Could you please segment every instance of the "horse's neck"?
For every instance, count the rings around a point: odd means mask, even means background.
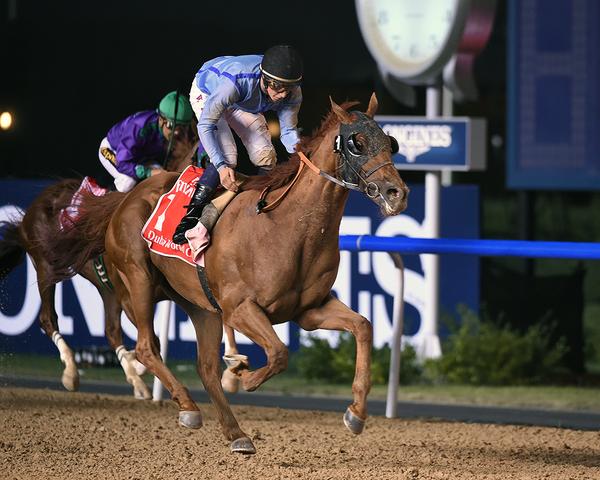
[[[171,155],[167,164],[166,170],[173,172],[181,172],[188,166],[192,164],[192,158],[198,144],[198,141],[194,144],[185,141],[181,144],[177,144],[174,150]]]
[[[349,191],[342,187],[311,171],[307,168],[302,180],[299,192],[302,197],[302,203],[308,211],[315,213],[315,226],[329,229],[333,227],[338,232]],[[334,176],[337,165],[337,159],[333,151],[333,136],[326,138],[310,157],[311,162],[324,172]]]

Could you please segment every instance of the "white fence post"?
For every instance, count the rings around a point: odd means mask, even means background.
[[[393,328],[390,365],[386,406],[386,418],[395,418],[397,415],[397,402],[401,361],[401,341],[403,332],[404,318],[404,266],[402,258],[399,253],[389,253],[399,273],[399,280],[398,287],[394,295],[393,316]]]
[[[159,302],[157,309],[156,316],[159,321],[159,328],[160,352],[163,361],[166,365],[168,349],[168,337],[171,312],[173,306],[173,302],[169,300]],[[153,401],[158,401],[162,400],[163,394],[163,386],[158,377],[154,377],[153,390]]]

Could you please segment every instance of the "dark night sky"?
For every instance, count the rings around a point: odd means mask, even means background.
[[[355,14],[354,1],[327,1],[279,2],[271,4],[265,2],[115,1],[75,1],[50,2],[17,0],[17,20],[8,21],[8,0],[0,0],[0,110],[9,109],[15,113],[15,128],[10,132],[0,132],[0,176],[69,176],[94,172],[99,168],[96,153],[99,142],[115,122],[136,111],[154,108],[165,93],[176,88],[187,93],[195,72],[205,60],[221,55],[260,53],[273,44],[290,43],[302,52],[305,62],[304,101],[300,116],[300,126],[308,132],[315,128],[328,107],[328,94],[338,101],[357,99],[365,106],[372,90],[376,91],[380,101],[380,114],[422,114],[424,110],[422,96],[417,109],[408,109],[395,102],[380,84],[375,64],[362,39]],[[500,10],[490,44],[477,61],[476,73],[482,93],[480,101],[459,107],[458,113],[489,117],[491,134],[504,128],[504,12]]]

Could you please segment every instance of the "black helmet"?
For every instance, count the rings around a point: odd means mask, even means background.
[[[265,52],[260,68],[262,73],[270,79],[285,84],[298,84],[302,81],[303,67],[303,62],[298,52],[292,47],[288,45],[278,45],[270,48]]]

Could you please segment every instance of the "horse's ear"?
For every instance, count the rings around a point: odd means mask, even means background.
[[[347,124],[352,123],[352,118],[350,114],[345,110],[333,101],[333,100],[330,95],[330,100],[332,108],[332,110],[336,115],[341,122]]]
[[[373,92],[371,96],[366,114],[368,117],[373,118],[378,108],[378,103],[377,98],[375,92]]]

